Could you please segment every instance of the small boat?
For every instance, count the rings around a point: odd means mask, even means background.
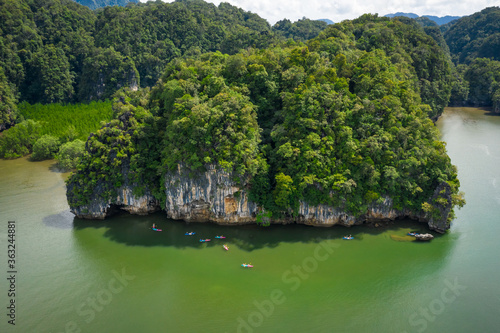
[[[344,236],[343,239],[346,240],[351,240],[355,238],[352,236]]]
[[[215,236],[216,239],[224,239],[227,237],[220,235],[222,236]]]
[[[227,245],[225,244],[224,243],[223,247],[227,252],[229,249]]]
[[[243,267],[248,268],[253,268],[253,265],[244,263],[240,265]]]
[[[212,240],[210,239],[200,239],[200,242],[209,242]]]
[[[194,232],[186,232],[185,235],[189,235],[189,236],[197,234]]]
[[[406,234],[410,236],[416,236],[420,234],[416,232],[410,232]]]
[[[154,231],[160,231],[161,233],[162,229],[159,229],[154,227],[151,229]]]

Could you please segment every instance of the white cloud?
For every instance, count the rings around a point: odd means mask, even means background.
[[[306,17],[312,19],[320,19],[325,18],[337,22],[347,19],[354,19],[366,13],[377,13],[381,16],[386,14],[399,12],[414,13],[419,15],[452,16],[466,16],[482,10],[487,7],[495,6],[499,5],[498,0],[478,0],[474,1],[456,0],[341,0],[334,1],[327,0],[228,0],[224,1],[248,11],[255,13],[269,21],[271,25],[282,19],[287,18],[293,21]],[[219,0],[205,0],[218,5],[221,1]]]

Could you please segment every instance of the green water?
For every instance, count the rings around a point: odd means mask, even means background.
[[[65,198],[64,180],[67,175],[57,172],[52,161],[30,162],[24,159],[0,162],[0,270],[2,274],[0,289],[2,310],[0,332],[305,332],[498,332],[500,323],[500,270],[498,236],[500,232],[500,117],[490,116],[482,110],[449,108],[438,124],[453,162],[457,167],[468,205],[459,211],[450,232],[427,243],[408,242],[404,236],[410,230],[425,231],[425,226],[409,221],[398,221],[385,227],[319,228],[300,226],[276,226],[261,228],[255,226],[227,227],[205,224],[187,224],[166,219],[162,213],[143,217],[120,215],[101,222],[74,219],[68,210]],[[16,326],[8,325],[7,242],[7,224],[8,220],[16,220]],[[149,229],[154,222],[164,231],[156,233]],[[352,234],[356,240],[346,241],[341,239],[344,234]],[[212,242],[203,244],[197,241],[201,238],[212,238]],[[239,265],[245,262],[255,267],[247,270]],[[197,231],[196,236],[183,236],[186,231]],[[215,240],[214,235],[226,235],[226,240]],[[229,252],[223,249],[222,244],[229,245]]]

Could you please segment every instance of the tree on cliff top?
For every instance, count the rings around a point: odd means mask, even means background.
[[[448,94],[440,92],[439,87],[449,84],[449,62],[434,40],[415,23],[365,16],[357,20],[330,27],[319,37],[305,45],[288,45],[261,50],[249,49],[232,56],[216,52],[175,60],[169,64],[162,78],[152,90],[147,104],[119,102],[117,118],[103,128],[87,142],[87,153],[77,173],[67,181],[71,189],[71,205],[76,192],[85,200],[106,182],[112,189],[130,180],[130,171],[123,175],[114,171],[140,161],[145,165],[155,165],[154,169],[136,168],[136,181],[153,174],[146,185],[161,194],[163,185],[160,179],[180,165],[191,170],[193,176],[213,167],[229,171],[249,193],[251,199],[276,216],[295,216],[300,200],[313,205],[324,204],[340,208],[355,214],[362,214],[369,205],[391,198],[395,208],[419,212],[441,184],[446,183],[455,196],[458,192],[459,182],[435,127],[429,117],[440,113]]]

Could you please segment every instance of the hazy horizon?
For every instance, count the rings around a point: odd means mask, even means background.
[[[217,0],[204,0],[218,5],[222,2],[226,2],[250,12],[255,13],[267,20],[272,26],[278,21],[286,18],[294,22],[304,17],[311,19],[328,19],[334,22],[340,22],[347,19],[353,19],[367,13],[376,14],[382,16],[399,12],[406,13],[413,13],[421,16],[428,15],[441,17],[446,16],[469,16],[486,8],[499,5],[498,1],[492,0],[480,0],[473,2],[460,0],[456,1],[448,0],[391,0],[387,1],[375,0],[358,0],[343,2],[329,2],[317,0],[300,1],[298,0],[277,0],[270,2],[266,0],[227,0],[223,1]],[[141,0],[143,3],[148,1]]]

